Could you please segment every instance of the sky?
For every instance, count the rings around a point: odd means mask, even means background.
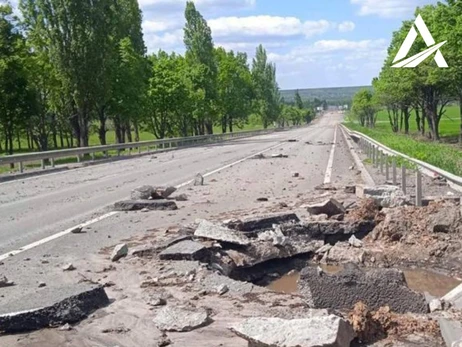
[[[281,89],[296,89],[370,85],[373,77],[378,76],[393,32],[399,28],[403,20],[413,19],[415,7],[436,2],[433,0],[195,0],[196,6],[211,27],[215,45],[248,53],[250,63],[256,48],[261,43],[266,49],[270,60],[276,64],[278,82]],[[156,52],[160,49],[170,52],[184,53],[183,34],[185,0],[138,0],[143,13],[143,26],[145,41],[149,52]]]

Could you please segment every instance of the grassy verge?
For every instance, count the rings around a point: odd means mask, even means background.
[[[459,176],[462,176],[462,150],[458,149],[457,147],[445,144],[424,141],[405,135],[392,133],[389,126],[386,128],[378,127],[374,129],[365,128],[353,122],[348,122],[344,124],[351,129],[362,133],[374,139],[388,147],[414,158],[421,160],[435,166]]]

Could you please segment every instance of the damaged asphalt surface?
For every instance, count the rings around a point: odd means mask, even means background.
[[[139,211],[121,212],[82,229],[4,260],[0,264],[0,274],[13,284],[0,289],[0,331],[4,312],[53,307],[63,288],[103,288],[109,300],[99,297],[100,306],[70,304],[68,312],[77,306],[79,318],[66,324],[61,311],[53,311],[49,324],[54,328],[0,337],[0,346],[222,346],[226,347],[265,346],[348,346],[355,337],[376,347],[401,340],[399,346],[444,346],[437,323],[438,317],[457,318],[457,311],[427,312],[424,295],[408,288],[399,269],[395,281],[396,289],[409,295],[413,312],[405,315],[392,312],[370,300],[369,307],[352,307],[355,297],[341,307],[320,298],[323,286],[332,285],[331,276],[353,276],[357,284],[373,285],[359,271],[372,268],[379,273],[385,268],[403,269],[408,265],[440,270],[451,276],[460,276],[460,247],[453,245],[460,236],[457,222],[449,216],[440,216],[440,223],[423,228],[423,221],[412,221],[413,207],[398,207],[411,217],[403,219],[396,237],[386,217],[397,210],[387,210],[358,198],[351,189],[344,191],[343,187],[361,184],[361,176],[351,168],[352,160],[342,137],[338,133],[332,179],[333,190],[316,190],[323,183],[331,146],[318,145],[318,141],[331,144],[334,136],[334,125],[341,120],[341,115],[326,115],[308,128],[208,147],[187,149],[158,155],[157,160],[146,157],[94,167],[95,176],[91,178],[89,169],[10,183],[2,186],[0,214],[11,212],[8,230],[2,232],[2,254],[85,221],[113,209],[94,210],[120,200],[129,200],[132,189],[144,185],[163,186],[179,184],[233,161],[280,143],[280,147],[271,150],[262,157],[246,161],[204,178],[204,185],[182,187],[172,194],[167,206],[176,205],[178,209],[154,210],[140,206]],[[299,284],[299,291],[287,294],[271,291],[263,286],[292,270],[302,271],[301,279],[312,271],[311,279]],[[327,273],[316,266],[339,265],[354,262],[353,275]],[[341,203],[330,207],[327,216],[309,206],[322,203],[330,197]],[[313,339],[313,334],[301,331],[296,326],[308,326],[319,333],[319,340]],[[262,221],[262,216],[274,213],[288,217]],[[419,244],[424,241],[435,247],[419,253]],[[460,206],[448,205],[446,209],[460,213]],[[419,256],[417,261],[408,256],[407,249]],[[431,216],[434,210],[424,210],[421,215]],[[310,301],[307,291],[318,297]],[[174,198],[186,193],[186,200]],[[279,159],[272,154],[288,155]],[[244,279],[261,285],[238,281]],[[51,217],[50,226],[43,221]],[[296,137],[299,142],[287,142]],[[432,205],[426,209],[438,209]]]

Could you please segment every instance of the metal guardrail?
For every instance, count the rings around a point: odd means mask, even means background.
[[[36,162],[40,161],[42,169],[45,169],[48,161],[51,167],[55,167],[55,160],[58,159],[76,157],[78,162],[82,161],[82,156],[89,154],[94,162],[96,153],[103,153],[106,158],[110,157],[108,151],[116,151],[119,157],[122,151],[128,149],[130,154],[133,149],[137,150],[138,154],[142,154],[144,148],[148,154],[158,150],[172,149],[199,144],[215,143],[233,139],[268,134],[283,129],[267,129],[265,130],[257,130],[219,134],[166,139],[129,143],[86,147],[47,151],[4,156],[0,157],[0,166],[14,164],[19,164],[19,171],[24,172],[24,163],[29,162]],[[283,130],[286,130],[291,128],[287,128]]]
[[[397,183],[397,165],[396,158],[399,157],[404,161],[401,167],[401,185],[406,195],[406,167],[405,162],[411,163],[417,167],[416,174],[416,205],[421,207],[422,201],[422,173],[435,177],[435,175],[445,178],[450,186],[454,189],[462,192],[462,177],[457,176],[442,169],[394,150],[367,136],[357,131],[353,131],[342,125],[342,127],[350,137],[355,137],[359,139],[359,146],[372,162],[373,166],[380,169],[381,173],[385,173],[387,182],[391,180],[395,186]]]

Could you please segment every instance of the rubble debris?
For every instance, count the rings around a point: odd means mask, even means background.
[[[121,334],[126,333],[131,331],[132,330],[123,326],[117,326],[119,327],[107,328],[103,329],[100,331],[104,334],[109,333],[114,333]]]
[[[290,156],[286,155],[282,154],[283,153],[279,153],[277,154],[273,154],[272,153],[271,158],[287,158]]]
[[[188,201],[188,196],[185,194],[181,194],[175,197],[174,198],[175,201],[179,202],[183,202]]]
[[[204,184],[204,178],[201,174],[197,174],[194,180],[194,186],[203,186]]]
[[[155,307],[161,306],[165,306],[167,304],[167,300],[161,295],[157,294],[151,294],[149,298],[148,305]]]
[[[430,227],[432,228],[434,233],[448,233],[456,231],[451,227],[458,225],[461,219],[461,215],[460,211],[456,208],[442,208],[432,214],[431,223]]]
[[[160,259],[163,260],[203,260],[208,254],[206,247],[200,243],[192,241],[186,240],[175,244],[162,251],[159,255]]]
[[[172,306],[166,306],[159,311],[157,315],[153,320],[159,330],[164,331],[187,332],[207,325],[210,321],[208,312],[202,308],[191,309]]]
[[[429,306],[430,312],[441,311],[443,310],[443,305],[441,300],[439,299],[433,299],[429,304]]]
[[[273,230],[268,230],[258,235],[258,239],[262,241],[270,241],[272,242],[274,246],[281,246],[283,247],[287,245],[289,241],[288,239],[283,233],[279,225],[273,225]]]
[[[17,333],[36,330],[48,327],[54,327],[61,326],[67,323],[72,324],[77,323],[94,311],[109,304],[109,300],[105,292],[103,287],[85,284],[73,284],[72,286],[64,287],[57,290],[53,296],[42,296],[43,303],[40,308],[35,308],[31,309],[24,306],[30,303],[36,301],[36,293],[32,293],[28,296],[18,298],[15,302],[11,302],[7,305],[3,305],[0,309],[0,331],[7,333]]]
[[[363,242],[355,237],[355,235],[352,235],[348,241],[349,244],[353,247],[358,248],[362,248],[363,246]]]
[[[319,186],[317,186],[316,185],[315,190],[322,191],[337,191],[337,188],[330,184],[323,184]]]
[[[46,283],[41,281],[40,283],[39,281],[38,288],[41,288],[46,287]]]
[[[290,139],[286,142],[293,143],[298,142],[298,140],[296,139]]]
[[[250,342],[248,346],[264,347],[349,347],[351,342],[354,338],[354,333],[349,323],[337,316],[329,315],[327,316],[316,316],[304,319],[298,319],[288,320],[277,318],[250,318],[230,328],[235,334]]]
[[[257,198],[257,201],[260,202],[268,202],[269,200],[269,199],[265,197],[264,197]]]
[[[386,338],[386,334],[383,328],[379,322],[373,319],[373,313],[363,302],[359,302],[354,305],[353,309],[348,316],[348,320],[352,326],[360,343],[372,343],[382,339]]]
[[[9,287],[9,286],[13,286],[16,284],[12,281],[9,281],[6,276],[0,276],[0,288]]]
[[[329,251],[333,246],[329,244],[326,244],[324,245],[315,252],[317,254],[324,254],[328,252],[329,252]]]
[[[353,247],[352,248],[348,242],[338,242],[333,246],[326,252],[321,260],[321,263],[326,264],[343,264],[350,263],[359,264],[364,262],[364,251],[358,248]]]
[[[157,347],[166,347],[172,344],[172,342],[164,332],[161,337],[161,338],[157,343]]]
[[[372,309],[376,309],[388,305],[394,312],[401,313],[411,312],[416,313],[428,313],[428,306],[424,296],[408,288],[402,271],[395,269],[372,269],[368,271],[364,271],[354,264],[346,264],[344,270],[335,274],[326,274],[328,273],[317,274],[316,269],[309,267],[302,270],[298,284],[301,294],[304,295],[309,306],[313,308],[334,308],[332,309],[352,308],[357,302],[362,301]]]
[[[239,221],[230,223],[229,227],[236,230],[244,232],[249,232],[268,229],[272,228],[274,224],[297,223],[301,221],[295,213],[285,213],[283,214],[275,214],[258,217],[251,217],[240,220]]]
[[[76,227],[71,230],[71,233],[75,234],[79,234],[82,233],[83,229],[83,227],[79,226]]]
[[[174,201],[166,200],[130,200],[126,201],[122,201],[115,203],[114,209],[117,211],[139,211],[144,209],[148,209],[149,211],[156,210],[177,210],[178,208]]]
[[[153,195],[153,199],[157,200],[166,199],[178,189],[172,186],[167,186],[169,187],[157,187],[154,191]]]
[[[441,298],[444,302],[450,303],[453,307],[457,309],[462,310],[462,284],[458,286]]]
[[[408,201],[406,197],[400,187],[393,186],[389,185],[370,187],[362,185],[358,185],[356,188],[356,196],[361,199],[372,198],[378,202],[381,207],[391,208],[401,206],[408,204]]]
[[[60,331],[69,331],[73,329],[73,327],[67,323],[65,324],[58,329]]]
[[[261,154],[258,154],[252,157],[252,159],[256,159],[256,160],[260,159],[264,159],[266,158],[264,154],[260,153]]]
[[[155,188],[151,186],[147,185],[146,185],[135,188],[131,193],[131,199],[134,200],[148,200],[153,198],[155,192]]]
[[[229,290],[228,286],[224,284],[222,284],[216,288],[216,290],[217,294],[221,296],[222,295],[226,294]]]
[[[292,177],[296,178],[300,177],[300,176],[299,172],[293,172],[292,175]]]
[[[115,246],[112,253],[111,254],[111,258],[110,256],[111,261],[115,262],[122,258],[127,256],[128,254],[128,246],[125,244],[120,244],[116,246]]]
[[[202,220],[195,231],[194,236],[224,242],[245,246],[250,244],[250,241],[248,237],[231,229],[217,225],[205,220]]]
[[[352,210],[348,212],[347,220],[355,220],[382,221],[383,217],[377,218],[381,208],[375,200],[371,198],[367,198],[369,199],[364,199],[360,201],[359,206]]]
[[[324,214],[328,215],[328,217],[345,213],[345,209],[342,204],[341,204],[336,200],[332,198],[331,199],[324,201],[320,203],[307,206],[307,210],[310,214],[315,215]]]
[[[356,194],[356,186],[345,186],[344,188],[344,192],[348,194]]]
[[[74,271],[76,269],[74,265],[71,263],[69,263],[64,266],[62,268],[63,271]]]
[[[374,221],[361,220],[356,222],[350,221],[343,221],[328,220],[324,221],[309,221],[301,223],[299,228],[294,228],[294,232],[309,236],[314,239],[325,239],[327,242],[332,244],[339,241],[347,241],[352,235],[356,235],[360,238],[368,234],[374,229],[375,225]]]

